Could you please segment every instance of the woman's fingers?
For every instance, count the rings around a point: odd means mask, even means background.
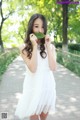
[[[31,34],[30,35],[30,40],[34,46],[35,45],[37,44],[36,40],[37,42],[37,38],[33,33]]]
[[[37,38],[33,33],[31,34],[30,35],[30,39],[35,40],[37,40]]]
[[[30,34],[30,38],[33,37],[33,34]]]

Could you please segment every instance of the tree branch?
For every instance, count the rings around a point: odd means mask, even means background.
[[[23,34],[22,36],[20,32],[17,33],[20,35],[21,39],[23,39],[24,41]]]

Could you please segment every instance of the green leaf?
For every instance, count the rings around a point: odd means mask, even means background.
[[[38,39],[44,38],[46,36],[44,34],[39,32],[40,33],[36,32],[38,33],[34,33]]]

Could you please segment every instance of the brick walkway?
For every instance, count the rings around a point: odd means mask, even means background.
[[[58,64],[58,68],[57,71],[54,72],[54,74],[56,82],[57,99],[56,104],[56,112],[57,113],[53,114],[50,113],[47,119],[48,120],[80,120],[80,78],[78,77],[73,73],[67,69],[62,66]],[[4,119],[1,118],[2,113],[6,113],[6,111],[7,113],[7,117],[9,118],[5,119],[6,120],[14,120],[14,114],[16,107],[17,104],[20,97],[22,93],[22,86],[25,74],[25,68],[24,63],[21,58],[22,57],[19,57],[15,59],[12,64],[10,64],[7,70],[3,76],[2,75],[2,80],[0,82],[0,120],[4,120]],[[5,114],[5,118],[6,116],[6,114]]]

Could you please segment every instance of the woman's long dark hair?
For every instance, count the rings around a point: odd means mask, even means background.
[[[23,48],[23,52],[25,49],[27,53],[27,56],[30,60],[32,56],[33,47],[31,42],[30,39],[29,35],[32,33],[33,33],[33,24],[36,19],[39,18],[43,21],[44,33],[45,35],[47,31],[47,22],[45,17],[41,14],[35,14],[33,15],[32,15],[29,21],[28,26],[28,31],[27,29],[26,37],[24,42],[26,45],[24,49]],[[45,51],[45,45],[44,47],[45,41],[44,37],[43,39],[40,39],[40,54],[42,58],[45,58],[47,55]]]

